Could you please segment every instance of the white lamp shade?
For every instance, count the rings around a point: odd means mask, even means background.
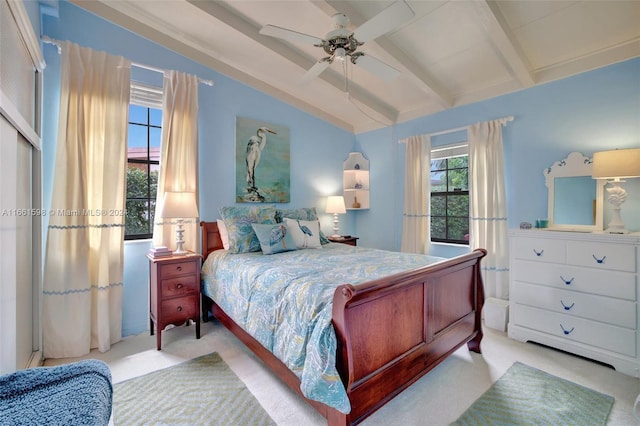
[[[346,209],[344,200],[344,196],[329,196],[327,199],[326,209],[326,213],[342,214],[346,214]]]
[[[640,176],[640,148],[624,149],[598,152],[594,153],[593,158],[592,177],[596,179],[634,178]]]
[[[160,217],[165,218],[197,218],[199,214],[196,202],[195,193],[189,192],[165,192],[162,206],[160,210]]]

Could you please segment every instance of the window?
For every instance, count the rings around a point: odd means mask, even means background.
[[[448,147],[432,150],[432,155],[430,176],[431,180],[431,242],[444,242],[458,244],[468,244],[469,236],[469,197],[468,174],[468,162],[467,145]]]
[[[162,109],[131,104],[129,114],[126,189],[126,205],[125,240],[152,238],[159,167],[162,126]]]

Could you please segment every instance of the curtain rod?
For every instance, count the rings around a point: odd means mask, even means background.
[[[156,72],[164,74],[168,71],[164,69],[155,67],[148,65],[135,62],[131,62],[131,66]],[[41,39],[43,43],[55,45],[58,49],[58,53],[61,53],[61,48],[62,42],[58,40],[53,39],[47,36],[42,36]],[[209,86],[213,86],[214,84],[212,80],[209,80],[198,77],[198,82]]]
[[[432,137],[433,136],[437,136],[456,132],[466,130],[468,126],[463,126],[455,128],[424,134],[424,135]],[[493,120],[488,121],[499,121],[502,126],[506,126],[507,123],[514,120],[514,116],[508,116],[500,118]],[[409,138],[405,138],[398,141],[398,143],[406,143]]]

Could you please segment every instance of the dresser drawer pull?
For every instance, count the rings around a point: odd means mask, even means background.
[[[560,301],[564,309],[567,311],[571,310],[574,305],[575,305],[575,302],[574,302],[570,305],[565,305],[563,301],[562,300]]]
[[[176,270],[180,272],[181,270],[182,272],[182,266],[177,266]]]
[[[594,255],[596,254],[592,255],[595,261],[599,264],[603,264],[606,258],[606,255],[604,256],[600,259],[599,259]]]
[[[533,249],[533,250],[537,257],[538,255],[538,257],[542,256],[542,255],[544,251],[544,249],[539,251],[538,251],[535,249]]]
[[[177,289],[181,289],[185,286],[181,283],[178,283],[176,286]]]
[[[569,280],[565,279],[564,277],[560,276],[561,280],[567,285],[571,285],[574,279],[574,277],[573,277]]]
[[[562,330],[565,335],[568,335],[573,332],[575,327],[573,327],[569,330],[565,329],[563,325],[561,323],[560,326]]]
[[[178,312],[182,312],[183,308],[180,306],[178,306],[177,309]]]

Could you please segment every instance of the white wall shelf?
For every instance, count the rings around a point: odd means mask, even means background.
[[[343,194],[347,210],[364,210],[370,208],[370,198],[369,194],[370,188],[370,164],[369,160],[365,158],[363,154],[359,152],[351,152],[343,164]]]

